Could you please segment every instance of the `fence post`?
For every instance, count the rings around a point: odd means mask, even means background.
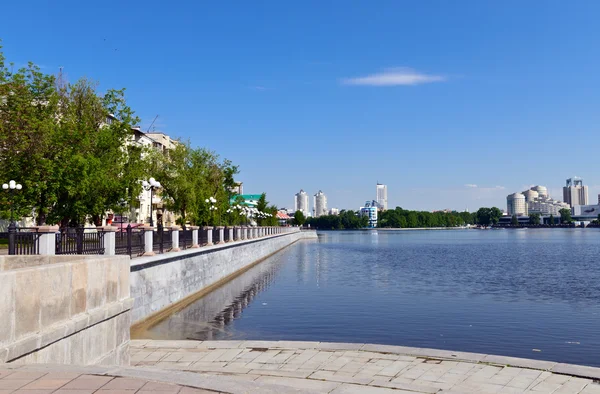
[[[179,247],[179,232],[181,229],[181,227],[177,225],[170,226],[171,232],[172,246],[171,251],[173,252],[177,252],[181,250]]]
[[[78,255],[82,255],[83,253],[83,242],[85,230],[85,226],[81,225],[77,227],[76,227],[75,231],[76,237],[76,254]]]
[[[189,228],[192,232],[192,244],[191,248],[199,248],[199,227],[197,226],[190,226]]]
[[[44,226],[39,226],[35,227],[39,236],[39,246],[38,255],[55,255],[56,249],[56,234],[60,228],[57,226],[50,226],[46,225]]]
[[[144,232],[144,251],[143,256],[154,256],[155,254],[153,251],[153,239],[154,227],[146,226],[141,227],[141,228]]]
[[[215,241],[217,241],[216,244],[220,244],[224,243],[224,227],[222,226],[217,226],[216,228],[218,231],[218,240]]]
[[[207,241],[206,245],[209,246],[213,245],[212,238],[212,233],[213,227],[209,226],[204,226],[202,230],[206,232],[207,238],[206,236]]]
[[[132,229],[131,224],[128,224],[127,228],[126,229],[126,241],[127,255],[132,256]],[[121,225],[120,232],[120,236],[122,239],[122,232],[123,230]]]
[[[98,232],[104,232],[104,255],[112,256],[116,255],[116,235],[117,227],[111,226],[101,226],[96,228]]]
[[[11,255],[15,255],[16,253],[16,238],[17,230],[15,222],[11,222],[8,228],[9,244],[9,249],[8,254]]]

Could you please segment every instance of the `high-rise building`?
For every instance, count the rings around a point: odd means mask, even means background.
[[[598,205],[600,205],[600,194],[598,194]]]
[[[521,193],[514,193],[507,196],[507,211],[508,215],[525,215],[528,213],[526,200],[525,196]]]
[[[340,210],[337,208],[331,208],[329,211],[329,215],[339,215]]]
[[[327,215],[327,198],[325,194],[320,190],[319,191],[319,192],[314,195],[314,217],[318,217],[322,215]]]
[[[387,187],[387,185],[385,185],[377,183],[376,188],[376,200],[378,204],[378,205],[383,211],[387,210],[388,206]]]
[[[564,202],[568,204],[572,207],[578,205],[588,205],[588,187],[583,185],[582,179],[577,177],[573,177],[566,180],[566,185],[563,189],[563,196]]]
[[[294,205],[294,211],[302,211],[305,216],[306,216],[310,213],[309,206],[309,200],[308,195],[305,191],[301,189],[300,192],[295,194]]]

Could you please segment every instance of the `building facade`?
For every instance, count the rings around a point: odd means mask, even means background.
[[[507,196],[507,212],[509,216],[516,215],[529,215],[535,213],[543,216],[547,216],[551,215],[558,216],[560,209],[569,208],[569,204],[556,200],[552,199],[549,195],[546,187],[538,185],[520,193],[515,193]]]
[[[309,207],[309,200],[308,195],[305,191],[301,189],[300,192],[295,194],[294,203],[294,211],[302,211],[305,216],[308,216],[310,212]]]
[[[583,180],[577,177],[573,177],[566,180],[566,185],[563,189],[563,196],[564,202],[568,204],[572,207],[579,205],[588,205],[588,187],[583,184]]]
[[[364,207],[360,207],[359,211],[361,216],[367,216],[369,220],[368,225],[369,228],[373,228],[377,227],[378,216],[377,211],[378,213],[378,205],[377,201],[366,201]]]
[[[378,204],[379,207],[384,211],[388,209],[388,208],[387,185],[385,185],[377,183],[376,188],[376,200]]]
[[[331,208],[329,211],[329,215],[339,215],[340,210],[337,208]]]
[[[115,212],[114,223],[123,223],[124,227],[127,223],[150,223],[150,215],[152,215],[152,223],[159,224],[166,226],[174,225],[178,215],[165,209],[160,193],[160,189],[152,193],[148,190],[143,190],[136,199],[137,203],[132,205],[127,212]],[[144,156],[149,149],[157,150],[165,154],[170,150],[174,149],[178,143],[177,141],[163,133],[145,133],[137,126],[132,129],[132,135],[126,143],[128,145],[133,145],[142,148],[141,155]],[[114,117],[109,117],[106,122],[112,121]],[[162,180],[156,179],[160,182]]]
[[[516,215],[518,216],[523,215],[527,215],[528,211],[527,209],[527,205],[525,197],[522,193],[514,193],[507,196],[507,211],[508,215]]]
[[[327,210],[327,198],[325,194],[320,190],[314,196],[314,217],[318,217],[323,215],[327,215],[328,211]]]

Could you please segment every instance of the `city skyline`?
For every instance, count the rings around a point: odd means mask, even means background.
[[[474,210],[482,206],[504,206],[508,191],[526,190],[532,182],[547,185],[554,196],[562,196],[563,180],[575,174],[583,176],[593,197],[600,193],[600,175],[595,174],[594,144],[579,143],[595,139],[595,126],[600,120],[595,103],[600,100],[600,53],[588,50],[600,37],[595,20],[600,3],[590,2],[571,4],[548,2],[543,5],[514,1],[499,3],[477,2],[428,4],[387,2],[360,2],[351,7],[319,3],[285,4],[269,1],[259,4],[238,4],[233,10],[220,4],[184,2],[176,10],[159,2],[130,1],[121,5],[117,14],[110,4],[64,1],[59,8],[45,1],[11,2],[3,8],[8,15],[28,15],[31,28],[23,30],[17,17],[5,20],[0,38],[6,57],[20,67],[32,60],[46,72],[57,72],[62,66],[67,80],[74,81],[83,75],[100,82],[100,90],[125,87],[128,102],[141,118],[141,130],[163,132],[217,152],[240,166],[239,178],[251,193],[267,192],[270,202],[286,207],[299,185],[312,192],[325,188],[331,205],[357,209],[372,192],[372,184],[379,180],[389,186],[388,206],[428,211],[445,208]],[[525,135],[537,144],[535,150],[506,159],[505,154]],[[139,29],[131,20],[161,20],[161,29]],[[558,163],[564,147],[564,134],[579,152]],[[77,36],[55,28],[55,20],[68,19]],[[365,153],[364,135],[374,136],[376,156]],[[295,143],[293,153],[274,156],[283,141]]]

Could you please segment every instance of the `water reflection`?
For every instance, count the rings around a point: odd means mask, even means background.
[[[149,338],[176,339],[210,340],[218,337],[223,338],[227,336],[226,328],[233,320],[241,317],[243,310],[249,306],[258,294],[266,290],[273,281],[281,268],[280,260],[276,260],[272,258],[254,267],[203,297],[184,309],[174,314],[167,319],[157,324],[149,330]]]

